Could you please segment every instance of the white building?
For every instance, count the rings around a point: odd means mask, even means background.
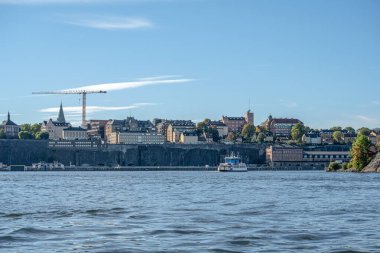
[[[66,123],[63,111],[62,105],[61,103],[60,108],[59,115],[56,122],[51,119],[48,120],[50,121],[45,121],[42,123],[41,130],[42,132],[46,132],[49,133],[49,139],[55,140],[62,139],[63,137],[63,129],[67,128],[71,126],[69,123]]]
[[[80,127],[71,127],[71,126],[62,130],[62,138],[65,140],[84,140],[88,139],[87,132],[86,130]]]
[[[176,143],[180,142],[180,139],[181,133],[189,131],[195,131],[196,129],[196,124],[189,120],[175,120],[177,121],[173,121],[168,125],[167,130],[167,132],[166,137],[168,142]]]
[[[146,132],[120,132],[118,133],[113,133],[111,134],[109,139],[109,143],[114,144],[164,144],[165,142],[165,136],[161,134],[150,132],[152,133]]]
[[[212,121],[208,124],[210,128],[211,127],[214,128],[218,131],[219,137],[223,138],[227,136],[228,134],[228,126],[222,122],[220,121]]]
[[[182,132],[180,135],[180,143],[185,144],[198,144],[198,136],[196,132]]]
[[[320,145],[322,143],[322,139],[320,135],[316,133],[307,133],[302,136],[302,141],[307,144],[314,145]]]

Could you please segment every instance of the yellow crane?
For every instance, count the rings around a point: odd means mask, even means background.
[[[86,115],[86,100],[87,94],[102,93],[107,93],[107,91],[99,90],[63,90],[61,91],[54,91],[38,92],[34,92],[31,94],[55,94],[59,95],[76,94],[82,95],[82,126],[85,130],[87,128]]]

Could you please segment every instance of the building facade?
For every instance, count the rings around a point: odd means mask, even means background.
[[[208,127],[214,128],[218,131],[219,137],[223,138],[227,136],[228,134],[228,126],[222,122],[218,121],[211,121],[208,123]]]
[[[62,130],[62,139],[65,140],[84,140],[88,139],[87,131],[84,129],[80,127],[73,127],[71,126]]]
[[[243,128],[246,123],[246,121],[245,117],[234,117],[222,116],[221,122],[225,124],[228,127],[228,131],[233,132],[241,132]]]
[[[166,137],[168,142],[175,143],[179,143],[180,141],[181,133],[186,132],[192,132],[196,130],[196,124],[189,120],[175,120],[170,123],[167,128],[167,132]]]
[[[99,139],[105,139],[105,127],[108,121],[109,120],[90,120],[88,124],[87,134],[90,138]]]
[[[282,138],[289,139],[291,136],[291,131],[292,127],[298,123],[302,123],[301,121],[297,119],[279,118],[274,118],[270,115],[266,121],[261,124],[262,128],[263,127],[274,134],[273,135],[277,138]]]
[[[126,132],[130,131],[133,132],[155,132],[155,128],[153,124],[148,120],[149,121],[136,120],[136,119],[132,117],[128,117],[127,119],[123,120],[110,120],[106,123],[105,128],[105,137],[106,141],[110,143],[109,139],[110,139],[112,134],[116,132]]]
[[[7,120],[4,120],[0,125],[0,130],[3,130],[6,137],[7,138],[18,138],[18,135],[20,131],[20,126],[13,122],[10,117],[10,113],[8,112],[7,116]]]
[[[302,136],[302,142],[309,145],[320,145],[322,142],[321,135],[320,137],[319,133],[313,132],[309,133],[307,133]]]
[[[198,144],[198,136],[196,132],[194,131],[190,132],[186,131],[180,134],[180,141],[178,141],[182,144]]]
[[[251,110],[248,110],[245,114],[244,119],[245,117],[245,123],[248,124],[254,125],[254,114],[255,113],[251,112]]]
[[[49,135],[49,139],[56,140],[62,139],[63,137],[63,129],[70,127],[71,125],[65,121],[65,119],[62,105],[61,103],[58,117],[56,121],[51,120],[50,118],[49,121],[43,121],[42,125],[41,126],[41,131],[43,132],[47,132]]]
[[[133,132],[130,131],[126,132],[112,133],[110,137],[110,144],[148,144],[146,145],[153,144],[164,144],[165,142],[165,137],[161,134],[150,132],[151,133],[143,132]]]
[[[275,145],[268,147],[266,150],[266,155],[267,163],[268,163],[273,166],[274,165],[279,165],[282,163],[287,163],[302,162],[303,158],[303,150],[302,148],[297,146],[283,145]]]

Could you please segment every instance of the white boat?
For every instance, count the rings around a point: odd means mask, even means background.
[[[225,162],[219,164],[218,169],[219,172],[247,172],[248,170],[247,166],[246,164],[241,162],[241,157],[239,156],[237,156],[232,153],[230,156],[225,157]]]

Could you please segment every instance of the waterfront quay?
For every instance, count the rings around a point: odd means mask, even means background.
[[[118,167],[84,166],[55,167],[49,168],[37,168],[32,166],[16,165],[15,165],[0,169],[0,172],[21,172],[21,171],[25,172],[62,171],[122,171],[217,171],[217,166],[130,166]],[[308,165],[302,166],[283,166],[275,167],[264,164],[265,165],[248,165],[248,171],[305,171],[324,170],[324,166],[312,166]]]

